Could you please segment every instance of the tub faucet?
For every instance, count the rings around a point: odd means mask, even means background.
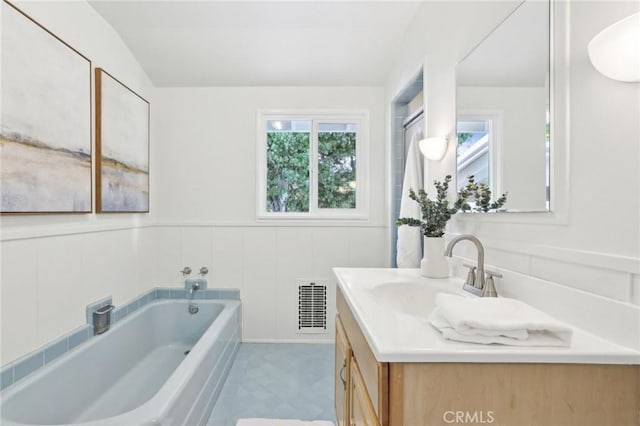
[[[444,253],[445,256],[452,257],[452,251],[454,246],[459,242],[463,240],[471,241],[476,246],[477,252],[477,273],[474,274],[472,269],[469,274],[463,288],[472,293],[478,295],[482,295],[482,291],[485,286],[484,255],[484,247],[478,238],[469,234],[463,234],[452,239],[447,246]]]
[[[199,290],[203,290],[207,288],[207,282],[205,278],[187,278],[184,282],[184,288],[187,295],[192,296],[195,292]]]

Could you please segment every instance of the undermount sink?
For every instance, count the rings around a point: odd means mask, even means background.
[[[447,291],[424,282],[389,282],[377,285],[368,290],[378,304],[400,313],[420,317],[428,317],[435,307],[435,300],[437,293]]]

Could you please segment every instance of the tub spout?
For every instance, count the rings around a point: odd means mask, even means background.
[[[184,284],[184,288],[188,296],[192,296],[195,292],[199,290],[203,290],[207,288],[207,283],[205,278],[187,278]]]
[[[109,330],[111,323],[111,313],[115,308],[113,305],[109,304],[99,308],[101,309],[94,310],[92,315],[93,317],[94,335],[104,334],[103,333]]]

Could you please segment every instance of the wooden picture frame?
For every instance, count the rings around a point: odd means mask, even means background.
[[[64,41],[9,2],[4,0],[0,4],[2,11],[2,65],[1,86],[2,109],[0,117],[0,214],[90,213],[92,209],[92,159],[91,123],[92,107],[91,84],[91,61]]]
[[[95,69],[96,106],[96,212],[101,213],[145,213],[149,211],[149,133],[150,103],[100,67]]]

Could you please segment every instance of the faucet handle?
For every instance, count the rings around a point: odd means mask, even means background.
[[[501,278],[504,276],[500,273],[489,270],[485,270],[485,271],[487,278],[492,277]]]
[[[463,266],[469,268],[469,269],[465,283],[471,286],[475,286],[476,278],[476,274],[475,269],[476,271],[476,267],[475,265],[467,264],[463,264]]]
[[[180,272],[184,275],[183,276],[189,275],[192,271],[192,270],[189,266],[185,266],[183,270],[179,271]]]
[[[498,297],[494,282],[494,277],[502,278],[502,274],[495,272],[487,270],[485,271],[486,275],[486,279],[484,289],[483,287],[482,297]]]

